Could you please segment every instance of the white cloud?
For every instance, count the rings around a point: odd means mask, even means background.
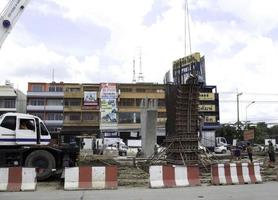
[[[85,20],[111,30],[110,38],[104,49],[99,49],[97,53],[81,58],[74,55],[68,56],[62,55],[46,45],[47,41],[34,41],[32,34],[25,30],[23,23],[19,22],[15,31],[9,37],[0,52],[0,63],[1,69],[6,66],[4,74],[5,79],[17,79],[13,82],[22,82],[41,80],[48,82],[51,77],[51,68],[54,67],[57,74],[57,79],[76,82],[127,82],[132,80],[132,60],[135,55],[138,69],[139,58],[138,47],[142,47],[142,58],[143,70],[146,81],[161,82],[166,71],[172,67],[172,61],[183,56],[184,52],[184,17],[183,6],[184,0],[166,1],[171,8],[160,14],[155,23],[148,27],[143,24],[144,18],[152,7],[154,0],[121,0],[117,1],[109,0],[98,1],[94,0],[44,0],[38,9],[44,15],[59,15],[75,23]],[[277,38],[267,37],[267,33],[276,28],[278,23],[277,1],[273,0],[235,0],[231,1],[223,0],[191,0],[189,8],[197,14],[212,13],[214,18],[200,19],[195,16],[191,17],[191,31],[193,51],[200,51],[206,58],[207,84],[216,85],[220,92],[226,91],[235,93],[229,95],[225,94],[220,95],[221,100],[227,100],[231,102],[221,103],[221,122],[236,121],[236,112],[235,95],[236,89],[243,92],[241,107],[241,119],[245,118],[245,107],[248,102],[259,97],[246,95],[246,93],[278,93],[276,88],[277,82],[276,78],[278,62],[276,58],[278,54]],[[276,104],[270,105],[257,103],[250,108],[250,119],[258,118],[255,113],[265,115],[273,118]],[[36,72],[42,70],[48,75],[36,73],[30,77],[30,73],[24,73],[24,69],[30,69],[30,65]],[[116,61],[111,64],[101,65],[101,57]],[[33,12],[38,7],[38,2],[32,2],[28,12]],[[272,97],[262,95],[260,100],[271,99]],[[0,9],[5,5],[0,1]],[[15,71],[21,72],[16,77]]]

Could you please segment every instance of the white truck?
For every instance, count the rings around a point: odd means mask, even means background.
[[[55,172],[62,172],[63,168],[66,167],[75,166],[79,152],[79,148],[76,146],[65,145],[51,144],[51,137],[45,125],[41,119],[33,115],[17,113],[6,113],[0,116],[0,167],[24,166],[37,168],[37,180],[43,180],[48,178]]]

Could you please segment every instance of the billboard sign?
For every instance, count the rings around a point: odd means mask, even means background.
[[[216,117],[217,116],[205,116],[204,122],[207,123],[213,123],[217,122]]]
[[[253,129],[251,130],[245,130],[244,133],[244,140],[246,141],[255,139],[254,138],[254,130]]]
[[[215,99],[215,94],[213,93],[201,93],[200,91],[199,100],[206,101],[214,101]]]
[[[117,97],[116,84],[110,83],[102,83],[101,85],[100,100],[101,98],[100,108],[101,116],[100,125],[100,129],[104,130],[113,129],[117,129],[118,118],[117,117]]]
[[[199,105],[199,111],[202,112],[212,112],[216,111],[216,109],[215,105]]]
[[[86,106],[96,106],[98,105],[97,92],[95,91],[84,91],[84,96],[83,105]]]

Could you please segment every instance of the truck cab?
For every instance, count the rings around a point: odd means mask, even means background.
[[[68,167],[75,166],[76,164],[79,153],[79,149],[77,146],[50,144],[51,137],[42,120],[35,116],[27,114],[17,113],[7,113],[0,116],[0,167],[10,167],[17,166],[34,167],[37,171],[37,180],[45,180],[50,177],[54,173],[61,174],[64,167]]]
[[[228,145],[226,138],[222,137],[216,137],[216,146],[223,146],[227,147]]]
[[[35,116],[26,114],[18,113],[7,113],[0,116],[0,145],[48,145],[50,142],[51,137],[49,133],[42,120],[39,118]]]

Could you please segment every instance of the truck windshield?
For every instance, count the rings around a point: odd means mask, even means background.
[[[41,121],[40,123],[41,135],[49,135],[49,133],[47,129],[43,123]]]

